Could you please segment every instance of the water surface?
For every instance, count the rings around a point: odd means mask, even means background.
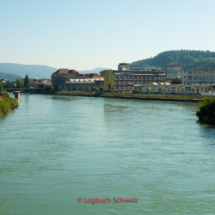
[[[98,98],[21,94],[20,104],[19,108],[0,118],[0,214],[28,215],[33,214],[47,215],[68,214],[195,214],[213,214],[215,210],[215,128],[207,125],[198,124],[195,113],[198,108],[198,103],[187,103]],[[138,203],[98,203],[94,205],[82,202],[77,202],[78,197],[85,198],[111,198],[115,197],[130,198],[138,198]]]

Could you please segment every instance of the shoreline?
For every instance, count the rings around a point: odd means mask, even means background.
[[[198,103],[199,102],[204,100],[202,99],[191,99],[173,98],[165,98],[147,97],[138,97],[133,94],[133,96],[127,96],[113,95],[97,94],[93,94],[75,93],[55,93],[51,95],[57,95],[74,96],[92,97],[113,98],[120,99],[131,99],[144,100],[161,101],[168,101],[185,102],[194,102]]]

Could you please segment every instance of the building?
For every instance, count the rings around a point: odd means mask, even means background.
[[[130,70],[130,63],[119,63],[118,68],[118,70],[122,71],[125,70]]]
[[[155,83],[151,83],[153,84],[139,85],[134,85],[134,92],[139,93],[145,93],[170,94],[180,94],[178,93],[185,94],[201,94],[208,93],[210,90],[210,85],[203,84],[201,85],[188,85],[176,84],[162,83],[159,84]]]
[[[133,90],[133,85],[136,84],[149,84],[156,81],[157,83],[164,82],[165,78],[165,74],[164,70],[160,69],[153,69],[150,71],[145,71],[125,70],[108,70],[104,71],[104,91],[114,91],[119,92],[124,91],[124,92]]]
[[[188,70],[183,70],[182,73],[182,84],[210,84],[214,85],[215,83],[215,69],[192,69]]]
[[[81,74],[75,70],[64,69],[60,69],[58,70],[52,74],[52,84],[57,90],[59,85],[60,87],[60,84],[63,84],[71,80],[72,79],[98,79],[102,78],[96,73],[85,74]]]
[[[91,78],[93,79],[69,79],[71,80],[64,82],[66,83],[59,83],[57,87],[58,89],[63,90],[74,91],[72,90],[81,91],[86,91],[90,90],[95,86],[99,88],[100,87],[104,85],[104,79],[102,78],[98,79]]]
[[[179,67],[174,65],[167,65],[164,67],[165,73],[165,79],[167,80],[171,80],[177,77],[180,77],[181,78],[183,67]]]

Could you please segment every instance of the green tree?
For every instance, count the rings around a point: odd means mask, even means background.
[[[119,85],[119,91],[121,91],[121,87]]]
[[[24,81],[20,80],[21,79],[16,79],[15,84],[16,82],[17,88],[23,88],[24,86]]]
[[[60,89],[61,91],[62,87],[60,84]]]
[[[65,84],[64,89],[67,90],[67,86]]]
[[[102,86],[98,89],[102,92],[104,91],[104,86]]]
[[[48,93],[50,93],[54,91],[54,86],[46,85],[45,86],[45,91]]]
[[[88,87],[88,91],[92,90],[91,89],[89,85]]]
[[[76,91],[78,91],[78,86],[76,86]]]
[[[151,89],[154,95],[155,88],[154,85],[152,85],[152,89]]]
[[[211,85],[210,90],[212,94],[214,91],[214,89]]]
[[[181,79],[177,77],[178,78],[176,78],[172,80],[172,84],[182,84],[182,80]]]
[[[203,122],[215,125],[215,98],[204,98],[203,102],[201,102],[201,105],[199,109],[196,113],[197,117],[199,117],[199,121],[202,122]]]
[[[165,86],[163,89],[163,91],[166,93],[167,90]]]
[[[129,85],[128,90],[131,91],[132,91],[131,87]]]
[[[83,85],[82,90],[83,91],[85,91],[85,87]]]
[[[99,88],[95,86],[91,89],[96,92],[99,91]]]
[[[111,91],[111,84],[109,82],[108,88],[109,86],[109,91]]]
[[[27,74],[26,75],[24,81],[24,86],[25,88],[29,88],[29,78]]]
[[[181,86],[178,87],[178,92],[181,93]]]
[[[72,85],[70,88],[70,91],[74,90],[73,89]]]
[[[4,87],[2,83],[0,83],[0,92],[3,92],[4,91]]]
[[[149,86],[148,88],[147,86],[146,90],[149,94],[150,89],[149,91]]]
[[[195,88],[191,89],[193,90],[193,92],[197,93],[197,89]]]

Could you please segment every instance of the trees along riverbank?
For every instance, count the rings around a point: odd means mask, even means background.
[[[10,96],[8,93],[5,93],[4,96],[0,96],[0,116],[1,114],[5,114],[7,113],[11,110],[16,108],[19,105],[16,99],[11,97]],[[3,91],[3,87],[0,86],[1,91]]]
[[[201,107],[200,105],[199,111],[196,112],[197,117],[199,117],[199,121],[202,122],[204,122],[210,124],[215,125],[215,98],[204,98],[203,102],[201,102]]]

